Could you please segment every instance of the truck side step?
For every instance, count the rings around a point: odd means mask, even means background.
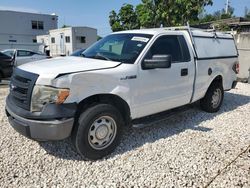
[[[192,105],[193,104],[189,104],[187,105],[173,109],[169,110],[156,114],[141,118],[133,120],[132,123],[132,127],[138,129],[139,129],[151,126],[158,123],[166,120],[170,118],[171,117],[184,112],[188,110],[189,110]]]

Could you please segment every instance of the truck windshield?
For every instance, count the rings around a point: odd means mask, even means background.
[[[133,64],[146,45],[152,37],[152,35],[142,34],[130,34],[126,33],[128,34],[113,34],[106,37],[102,39],[87,49],[82,53],[82,56],[88,58],[101,59],[111,61],[117,61],[119,62]]]

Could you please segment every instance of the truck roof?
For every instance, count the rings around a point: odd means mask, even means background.
[[[114,34],[123,33],[135,33],[155,35],[167,33],[175,32],[185,33],[185,35],[188,31],[188,27],[182,26],[184,27],[176,27],[158,28],[142,29],[134,30],[130,30],[117,32]],[[190,28],[194,37],[211,37],[211,38],[216,36],[222,38],[228,38],[230,39],[234,37],[231,34],[223,32],[219,32],[214,30],[205,30],[194,28]]]

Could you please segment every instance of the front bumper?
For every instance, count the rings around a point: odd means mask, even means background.
[[[74,117],[68,117],[57,119],[56,118],[52,119],[42,119],[38,120],[36,115],[35,119],[29,119],[25,117],[22,117],[18,115],[12,110],[13,106],[9,106],[10,103],[6,102],[6,113],[8,117],[9,122],[14,129],[21,134],[29,138],[40,141],[57,140],[61,140],[66,138],[70,136],[73,127],[74,121]]]

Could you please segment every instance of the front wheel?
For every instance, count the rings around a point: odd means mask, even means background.
[[[215,82],[208,88],[208,89],[206,94],[203,99],[200,100],[200,104],[202,109],[203,110],[207,112],[212,113],[219,111],[220,108],[222,104],[224,96],[224,91],[221,83]]]
[[[121,130],[123,126],[124,122],[122,117],[120,113],[116,108],[111,105],[107,104],[98,104],[93,106],[82,112],[78,120],[77,126],[72,134],[73,142],[78,152],[84,159],[89,160],[96,160],[101,158],[111,153],[119,143],[121,134]]]

